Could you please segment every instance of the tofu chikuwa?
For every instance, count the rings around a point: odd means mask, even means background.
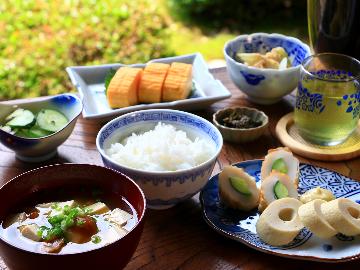
[[[66,200],[32,204],[21,207],[14,213],[8,215],[5,219],[1,221],[0,232],[0,237],[6,240],[14,245],[30,251],[44,253],[55,253],[64,254],[85,252],[94,249],[107,245],[126,235],[136,224],[138,220],[136,212],[132,206],[124,199],[119,202],[119,199],[112,199],[105,196],[98,195],[94,196],[82,196],[75,196]]]
[[[151,103],[168,102],[185,99],[189,96],[192,88],[192,64],[174,62],[170,64],[160,63],[149,63],[144,69],[129,67],[122,67],[117,70],[116,73],[109,73],[105,81],[106,95],[109,106],[114,109],[117,108],[122,108],[139,104],[140,103]]]

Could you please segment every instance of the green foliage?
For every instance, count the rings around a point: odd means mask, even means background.
[[[306,1],[292,0],[273,0],[269,1],[259,0],[169,0],[169,6],[172,11],[173,16],[176,16],[179,20],[202,27],[205,31],[217,29],[228,29],[234,31],[247,31],[260,25],[268,24],[270,28],[277,24],[283,25],[288,24],[293,25],[293,20],[297,21],[300,19],[302,24],[306,29]]]
[[[74,90],[65,71],[66,66],[79,65],[91,65],[117,62],[128,63],[145,62],[152,58],[165,57],[173,54],[168,45],[169,34],[168,30],[168,21],[156,5],[156,1],[148,0],[129,1],[125,0],[108,0],[104,1],[88,0],[49,1],[45,0],[1,0],[0,8],[0,99],[8,99],[55,94]]]

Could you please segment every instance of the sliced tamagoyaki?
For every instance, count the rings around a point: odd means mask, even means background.
[[[121,108],[138,104],[138,86],[141,79],[142,69],[138,68],[124,67],[119,68],[110,82],[107,89],[106,94],[109,105],[112,108]]]
[[[299,162],[297,158],[293,156],[292,152],[286,147],[280,147],[278,148],[269,150],[262,163],[261,172],[261,179],[266,178],[272,171],[276,171],[288,175],[291,180],[295,185],[297,189],[298,184],[299,166]]]
[[[241,210],[248,211],[258,206],[259,198],[259,191],[256,185],[255,179],[248,174],[242,169],[234,166],[226,166],[219,175],[219,194],[222,201],[228,206],[232,208]]]
[[[163,88],[165,79],[168,73],[170,65],[162,63],[150,63],[146,65],[143,73],[141,81],[139,85],[139,103],[157,103],[161,102]]]
[[[163,101],[166,102],[185,99],[189,96],[192,86],[192,65],[190,64],[175,62],[174,61],[171,65],[164,83],[162,98]]]

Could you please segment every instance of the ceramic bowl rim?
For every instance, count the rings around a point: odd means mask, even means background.
[[[233,131],[233,132],[237,131],[242,132],[259,130],[266,127],[268,125],[269,121],[269,117],[262,111],[255,108],[253,108],[245,106],[234,106],[230,107],[227,107],[223,109],[221,109],[217,111],[213,114],[213,122],[218,126],[225,130]],[[262,115],[263,117],[264,115],[264,122],[260,126],[252,128],[232,128],[222,125],[218,122],[216,118],[220,112],[222,112],[231,109],[239,109],[237,108],[244,109],[249,111],[253,111]]]
[[[297,66],[292,66],[288,68],[282,70],[267,68],[268,69],[262,68],[258,68],[246,65],[238,62],[233,59],[227,52],[228,47],[239,40],[241,40],[245,39],[249,37],[261,36],[270,37],[275,37],[280,39],[289,40],[300,45],[302,47],[307,51],[308,55],[312,55],[311,51],[309,46],[297,38],[276,33],[272,33],[256,32],[256,33],[240,35],[226,42],[223,48],[223,53],[225,56],[226,60],[228,60],[233,64],[238,67],[245,68],[251,71],[264,72],[269,73],[273,73],[277,74],[287,72],[294,71],[300,68],[301,64],[300,62]]]
[[[173,175],[178,175],[195,171],[209,164],[218,157],[222,149],[223,143],[223,138],[221,132],[209,121],[197,115],[182,111],[178,110],[166,109],[151,109],[147,110],[143,110],[131,112],[120,116],[110,121],[101,128],[98,133],[96,139],[96,145],[97,149],[101,156],[117,167],[122,168],[130,172],[140,174],[152,175],[160,177],[164,176]],[[153,112],[174,112],[182,114],[193,117],[202,121],[208,124],[213,130],[219,138],[219,146],[217,147],[215,146],[216,150],[214,154],[210,158],[204,162],[191,168],[174,171],[148,171],[140,169],[133,168],[126,166],[120,164],[116,162],[107,155],[102,147],[100,147],[100,136],[108,126],[122,118],[128,117],[133,114],[142,113],[150,113]],[[154,122],[158,120],[154,120]]]
[[[49,138],[53,136],[57,135],[63,131],[75,121],[77,120],[77,119],[81,114],[83,109],[83,105],[82,101],[77,95],[70,93],[63,93],[65,94],[53,95],[55,96],[50,96],[41,100],[35,101],[33,102],[41,102],[53,99],[58,97],[65,96],[70,96],[74,97],[77,102],[80,106],[79,112],[73,116],[65,126],[59,130],[51,134],[37,138],[31,138],[21,137],[14,134],[12,134],[4,130],[0,130],[2,131],[9,135],[18,139],[24,140],[27,141],[35,141]],[[17,104],[13,104],[21,106],[21,103]]]
[[[12,183],[16,181],[21,177],[25,175],[32,174],[37,171],[40,171],[44,169],[50,169],[54,167],[73,165],[78,166],[85,166],[96,167],[102,170],[110,170],[120,175],[125,178],[129,181],[133,183],[138,190],[141,196],[144,207],[140,217],[139,216],[138,221],[134,227],[124,236],[112,242],[107,245],[88,250],[84,252],[68,253],[61,254],[51,253],[43,253],[27,250],[14,245],[10,242],[7,241],[0,236],[0,241],[10,247],[23,252],[33,254],[40,256],[75,256],[87,253],[96,252],[97,250],[111,246],[118,242],[124,238],[129,236],[131,232],[133,232],[144,220],[145,214],[147,207],[147,203],[144,192],[140,187],[133,179],[126,175],[111,168],[105,167],[99,165],[91,164],[69,163],[62,163],[60,164],[53,164],[39,167],[22,173],[12,178],[0,187],[0,191],[1,190]]]

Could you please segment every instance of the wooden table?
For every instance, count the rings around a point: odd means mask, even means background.
[[[317,263],[287,259],[258,252],[242,244],[223,237],[208,227],[202,217],[198,195],[170,209],[158,211],[147,209],[146,222],[140,243],[132,259],[125,269],[152,269],[156,270],[185,269],[276,269],[319,269],[327,267],[327,269],[337,269],[342,266],[346,269],[358,269],[360,261],[338,265]],[[255,142],[243,144],[230,144],[225,142],[221,153],[212,174],[218,173],[223,166],[229,164],[245,160],[263,158],[269,148],[280,146],[275,134],[275,127],[278,120],[285,114],[291,111],[294,101],[294,96],[290,95],[277,104],[269,106],[259,106],[248,101],[243,94],[233,84],[227,74],[225,68],[211,70],[215,77],[221,80],[232,93],[232,98],[227,100],[216,103],[204,111],[195,112],[211,121],[213,112],[219,109],[230,106],[245,106],[254,107],[262,110],[270,117],[270,125],[265,135]],[[0,186],[15,176],[28,170],[49,164],[69,162],[74,163],[86,163],[103,165],[95,145],[95,138],[102,124],[80,118],[77,123],[74,131],[70,137],[58,150],[58,157],[42,164],[29,164],[16,160],[13,152],[0,145]],[[360,158],[344,162],[322,162],[310,160],[299,157],[300,161],[328,168],[360,181]],[[8,269],[0,259],[0,270]]]

